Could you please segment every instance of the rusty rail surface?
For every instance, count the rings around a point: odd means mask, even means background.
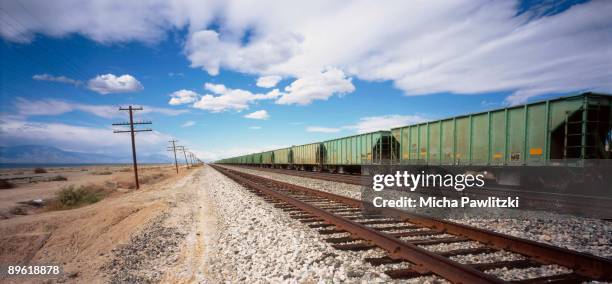
[[[312,226],[314,228],[322,228],[319,233],[328,233],[349,232],[351,237],[332,238],[327,241],[335,244],[335,249],[360,250],[380,247],[388,252],[388,257],[371,259],[367,260],[374,265],[403,262],[412,264],[410,269],[391,270],[386,273],[394,278],[407,278],[435,274],[454,282],[463,283],[499,283],[504,281],[483,272],[487,270],[504,267],[515,268],[523,268],[551,264],[556,264],[571,269],[574,273],[531,279],[520,282],[537,283],[567,282],[571,283],[587,280],[612,280],[612,261],[608,259],[481,229],[447,221],[418,215],[395,209],[386,209],[376,212],[385,214],[384,219],[394,215],[395,220],[370,221],[370,224],[393,224],[401,221],[411,225],[405,228],[427,228],[427,231],[387,233],[382,230],[366,226],[366,222],[356,222],[354,218],[343,217],[340,213],[364,209],[362,201],[343,196],[277,181],[216,166],[212,167],[243,185],[264,195],[276,202],[281,201],[285,204],[280,206],[284,211],[297,212],[293,217],[305,223],[314,222],[323,222],[328,224]],[[505,250],[523,255],[526,260],[464,265],[451,260],[449,256],[495,252],[500,250]],[[462,241],[477,241],[484,247],[437,253],[430,252],[416,245],[458,242]],[[403,241],[400,237],[437,234],[451,234],[452,238],[428,239],[413,241]],[[312,201],[328,203],[328,207],[311,205]],[[361,240],[365,243],[350,243]],[[336,229],[327,229],[328,225]],[[334,202],[343,206],[335,206]]]

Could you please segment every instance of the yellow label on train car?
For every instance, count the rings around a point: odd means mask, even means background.
[[[502,154],[500,153],[495,153],[493,157],[495,159],[501,159],[502,158]]]
[[[542,148],[531,148],[530,151],[530,155],[538,155],[536,156],[542,155]]]

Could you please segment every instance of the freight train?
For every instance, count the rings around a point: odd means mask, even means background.
[[[612,96],[590,92],[576,95],[432,121],[352,136],[219,160],[215,163],[296,169],[301,170],[360,173],[364,166],[385,164],[446,169],[460,169],[464,171],[488,171],[493,174],[498,171],[496,179],[502,183],[514,183],[512,176],[520,175],[516,169],[543,172],[539,179],[552,180],[558,178],[559,171],[548,171],[552,167],[583,167],[590,162],[612,158]]]

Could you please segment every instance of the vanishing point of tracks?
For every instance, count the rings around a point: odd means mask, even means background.
[[[612,261],[608,259],[498,233],[438,219],[421,216],[394,209],[385,209],[375,212],[364,211],[362,201],[346,197],[273,180],[216,166],[214,168],[289,214],[293,218],[307,224],[324,235],[345,234],[341,237],[331,237],[326,239],[335,249],[356,251],[380,248],[386,251],[387,256],[378,258],[367,258],[366,261],[373,265],[400,263],[410,263],[409,268],[385,271],[391,278],[412,278],[434,274],[455,283],[505,283],[507,282],[485,271],[500,268],[527,268],[553,264],[565,267],[573,271],[569,273],[517,281],[521,283],[574,283],[592,280],[612,280]],[[461,264],[450,257],[474,254],[492,253],[503,250],[521,255],[522,259],[469,264]],[[420,246],[456,243],[461,242],[477,242],[479,246],[440,252],[429,251]]]

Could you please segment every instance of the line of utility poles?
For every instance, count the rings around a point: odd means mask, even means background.
[[[169,141],[170,145],[168,146],[166,150],[170,152],[173,152],[176,171],[178,174],[178,164],[177,151],[183,153],[185,164],[188,169],[192,167],[197,164],[201,164],[202,162],[193,152],[189,152],[187,148],[186,147],[181,145],[177,145],[178,140],[173,139]]]
[[[133,116],[133,112],[144,109],[141,107],[134,107],[130,105],[128,108],[124,108],[120,107],[119,110],[122,111],[129,111],[129,122],[113,123],[112,126],[129,126],[130,130],[115,130],[114,133],[131,133],[131,139],[132,153],[134,174],[136,189],[139,189],[138,171],[137,162],[136,148],[135,139],[135,132],[149,132],[153,130],[149,128],[145,129],[135,129],[134,126],[135,125],[153,124],[151,121],[140,121],[134,122]]]
[[[176,171],[177,175],[178,173],[178,165],[176,151],[177,151],[177,147],[176,142],[178,142],[179,141],[174,139],[169,141],[173,145],[166,150],[168,151],[172,151],[174,154],[174,159]]]

